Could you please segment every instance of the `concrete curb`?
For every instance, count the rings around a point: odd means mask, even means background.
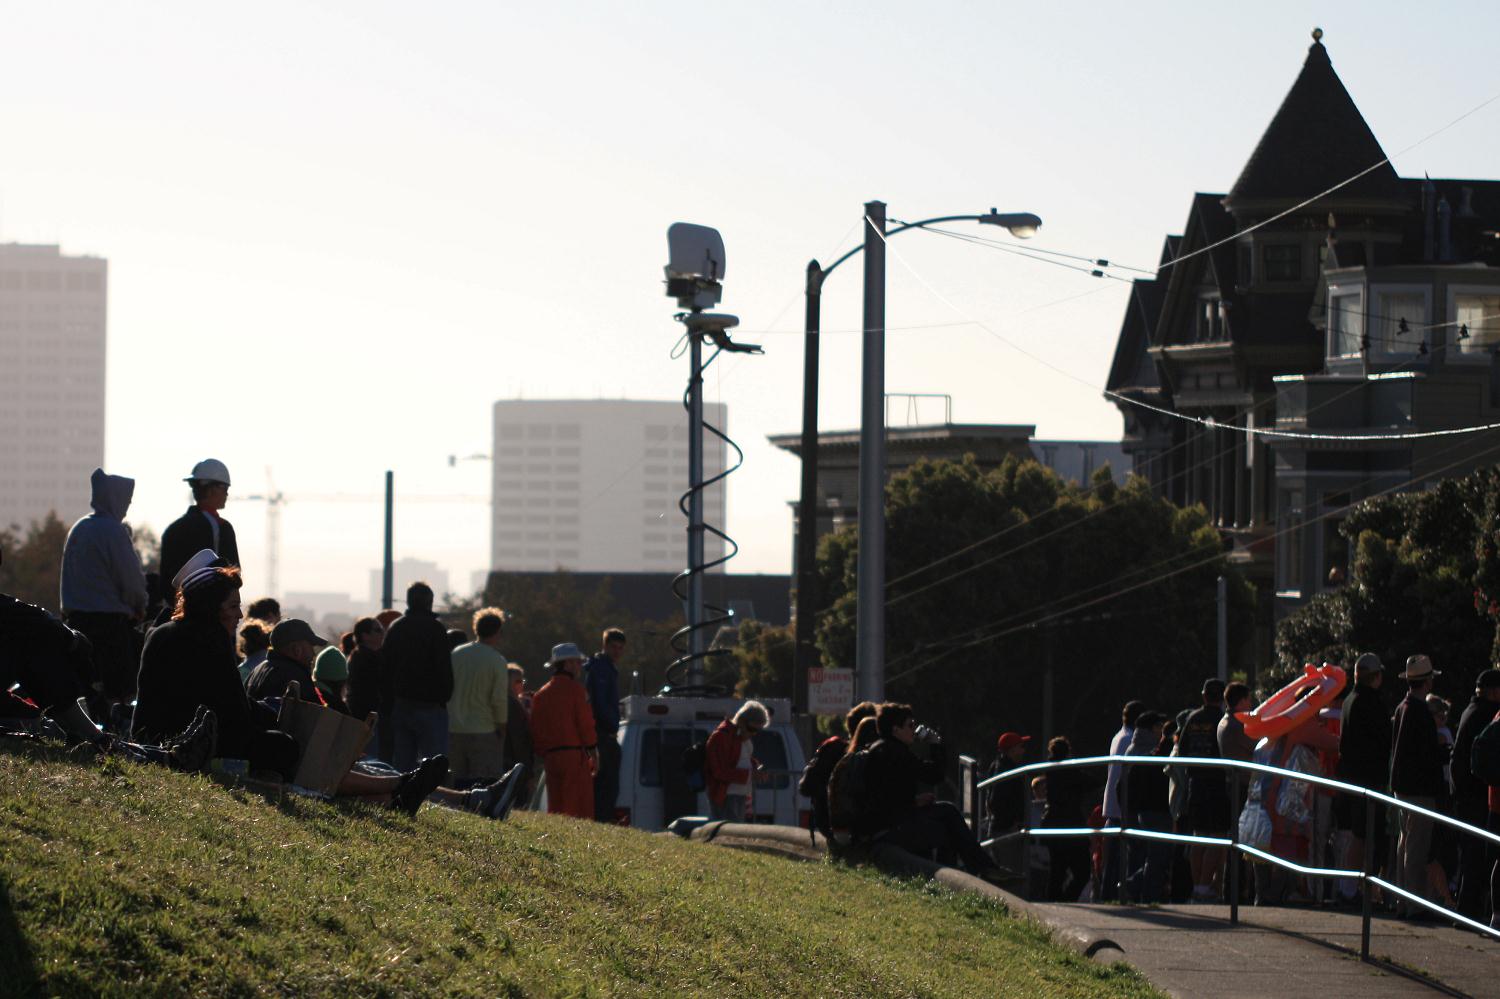
[[[1044,911],[1011,893],[963,871],[920,858],[898,847],[878,844],[871,852],[872,862],[889,873],[925,878],[951,890],[979,895],[1001,902],[1012,912],[1045,928],[1057,941],[1085,957],[1105,965],[1127,960],[1123,948],[1114,941]],[[826,855],[827,845],[820,833],[810,839],[807,830],[796,827],[715,821],[693,829],[691,840],[739,849],[769,853],[801,860],[816,860]]]

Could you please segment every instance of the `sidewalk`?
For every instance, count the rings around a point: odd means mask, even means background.
[[[1435,923],[1414,924],[1378,917],[1372,924],[1370,965],[1359,961],[1361,920],[1358,914],[1314,909],[1240,907],[1240,925],[1231,926],[1226,905],[1127,907],[1112,905],[1032,903],[1028,907],[1050,924],[1069,926],[1095,939],[1109,939],[1123,951],[1124,959],[1155,985],[1172,996],[1229,999],[1296,999],[1322,996],[1367,999],[1414,996],[1492,996],[1500,994],[1500,941]]]

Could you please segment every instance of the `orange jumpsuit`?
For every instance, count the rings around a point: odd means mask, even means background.
[[[566,674],[558,671],[534,696],[530,719],[535,752],[542,757],[545,771],[549,813],[564,814],[586,819],[594,818],[593,767],[588,751],[595,748],[596,738],[594,719],[583,686]]]

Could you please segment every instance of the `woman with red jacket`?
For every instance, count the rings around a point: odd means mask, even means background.
[[[754,770],[759,766],[752,754],[753,737],[769,724],[769,713],[764,704],[751,700],[745,702],[730,719],[723,720],[707,740],[705,751],[706,792],[710,803],[710,814],[713,819],[738,822],[744,820],[753,788]]]

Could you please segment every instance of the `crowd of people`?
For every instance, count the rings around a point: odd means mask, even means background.
[[[623,630],[607,628],[600,651],[589,658],[571,641],[555,645],[547,667],[552,676],[536,693],[527,692],[524,670],[501,652],[506,620],[502,610],[486,606],[472,615],[469,632],[447,627],[434,610],[434,590],[420,581],[407,588],[405,612],[389,610],[358,619],[337,643],[325,640],[304,620],[283,617],[277,600],[266,596],[244,606],[237,540],[223,515],[231,480],[222,461],[206,459],[186,479],[194,504],[162,533],[159,574],[146,574],[124,519],[134,496],[134,480],[95,469],[91,479],[93,513],[74,523],[65,542],[61,568],[61,617],[0,593],[0,724],[17,731],[51,730],[74,742],[187,771],[219,770],[282,783],[293,783],[305,747],[277,725],[280,702],[288,696],[373,725],[368,743],[338,781],[336,795],[386,804],[414,814],[425,800],[503,818],[512,807],[530,807],[540,772],[546,775],[549,811],[612,822],[618,787],[619,664],[627,644]]]
[[[987,880],[1000,881],[1002,874],[998,864],[982,847],[953,802],[938,800],[937,789],[945,777],[948,755],[941,737],[931,728],[918,724],[911,705],[892,702],[877,704],[866,701],[854,706],[844,717],[845,735],[828,737],[809,757],[798,790],[811,799],[813,827],[823,832],[835,853],[856,855],[885,843],[918,856],[950,865],[960,864],[971,873]]]
[[[1060,768],[987,786],[985,834],[1003,867],[1051,900],[1116,899],[1121,889],[1138,902],[1225,900],[1227,863],[1247,864],[1242,901],[1361,904],[1358,878],[1308,879],[1277,865],[1231,857],[1225,847],[1118,836],[1040,838],[1028,844],[1020,832],[1026,828],[1093,829],[1117,827],[1229,839],[1237,815],[1239,841],[1303,866],[1375,873],[1414,895],[1499,927],[1495,901],[1500,890],[1500,852],[1488,841],[1423,814],[1278,773],[1240,772],[1174,762],[1183,758],[1239,760],[1341,781],[1500,834],[1500,669],[1483,669],[1455,727],[1450,725],[1451,705],[1432,691],[1438,672],[1427,655],[1412,655],[1396,678],[1406,689],[1392,711],[1386,699],[1388,671],[1379,656],[1367,652],[1356,659],[1346,689],[1282,734],[1257,740],[1247,735],[1242,714],[1256,708],[1248,685],[1209,679],[1201,686],[1199,703],[1169,714],[1135,699],[1123,705],[1121,726],[1109,741],[1110,756],[1151,756],[1151,763],[1108,764],[1101,784],[1094,768]],[[1029,736],[1009,731],[1000,735],[990,777],[1028,764]],[[1427,918],[1427,908],[1399,896],[1377,899],[1411,918]],[[1046,745],[1046,761],[1064,761],[1074,756],[1069,740],[1059,735]]]

